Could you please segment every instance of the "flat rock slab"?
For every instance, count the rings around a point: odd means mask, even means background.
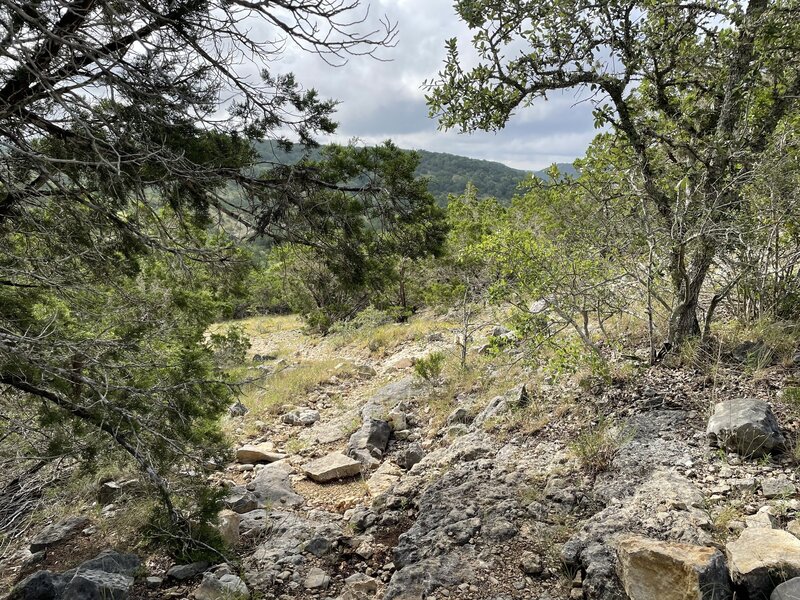
[[[722,402],[715,405],[714,412],[708,423],[706,432],[710,446],[726,448],[746,457],[760,457],[775,451],[781,451],[785,446],[785,439],[781,433],[778,423],[767,402],[755,399],[741,398]]]
[[[242,464],[270,463],[278,461],[287,458],[286,454],[274,452],[274,446],[270,441],[255,445],[244,445],[236,451],[236,461]]]
[[[30,552],[35,553],[68,540],[75,536],[84,529],[91,523],[90,519],[86,517],[73,517],[63,521],[50,525],[45,528],[34,537],[30,544]]]
[[[361,474],[361,463],[341,453],[335,452],[313,461],[303,466],[303,470],[310,479],[322,483],[342,478],[355,476]]]
[[[615,545],[619,564],[620,579],[630,600],[721,600],[731,597],[731,586],[724,555],[715,548],[679,543],[665,542],[637,536],[626,536],[618,539]]]
[[[750,600],[767,600],[776,585],[787,580],[800,576],[800,540],[786,531],[766,528],[746,528],[736,541],[728,543],[726,547],[731,575],[735,583],[744,587]]]

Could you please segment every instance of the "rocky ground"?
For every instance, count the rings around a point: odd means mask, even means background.
[[[536,371],[520,369],[514,352],[479,363],[481,374],[462,387],[423,381],[413,373],[413,362],[436,351],[453,352],[447,325],[434,325],[383,349],[354,340],[323,342],[306,337],[290,321],[287,326],[253,334],[249,371],[265,373],[264,389],[311,365],[328,364],[321,378],[288,402],[264,406],[257,390],[231,409],[230,431],[240,439],[236,460],[215,476],[212,483],[226,487],[227,498],[220,529],[236,551],[230,564],[172,565],[156,558],[104,553],[91,543],[98,526],[82,518],[57,523],[28,541],[30,547],[5,562],[18,579],[43,567],[63,575],[33,575],[36,596],[18,590],[14,598],[95,598],[71,588],[114,590],[113,598],[397,599],[667,599],[792,598],[791,580],[800,575],[800,530],[795,447],[800,410],[782,390],[791,387],[797,365],[764,365],[755,376],[732,357],[712,370],[634,367],[609,382],[555,383]],[[71,563],[58,553],[68,544],[82,545]]]

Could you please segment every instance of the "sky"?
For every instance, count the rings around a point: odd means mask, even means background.
[[[363,0],[363,6],[370,5],[370,18],[374,23],[384,14],[397,23],[399,32],[396,47],[380,49],[380,57],[389,61],[383,62],[366,57],[354,57],[344,66],[334,68],[317,56],[287,47],[279,68],[294,72],[304,85],[316,88],[323,96],[340,100],[337,115],[339,128],[335,141],[344,142],[355,137],[369,144],[391,139],[400,147],[442,152],[501,162],[512,167],[529,170],[544,168],[555,162],[571,162],[582,155],[595,134],[590,104],[569,92],[520,110],[501,132],[463,134],[453,131],[439,132],[437,122],[429,117],[424,98],[423,82],[434,77],[444,63],[446,38],[458,37],[460,46],[467,50],[472,35],[455,14],[451,0]]]

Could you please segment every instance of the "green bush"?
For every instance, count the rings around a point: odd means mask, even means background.
[[[414,366],[415,373],[424,380],[430,383],[435,382],[440,376],[444,367],[445,355],[441,352],[436,351],[425,357],[417,360]]]

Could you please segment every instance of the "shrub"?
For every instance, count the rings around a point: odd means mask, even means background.
[[[430,383],[435,382],[440,376],[444,367],[445,355],[441,352],[436,351],[425,357],[418,360],[414,365],[415,373],[424,380]]]

